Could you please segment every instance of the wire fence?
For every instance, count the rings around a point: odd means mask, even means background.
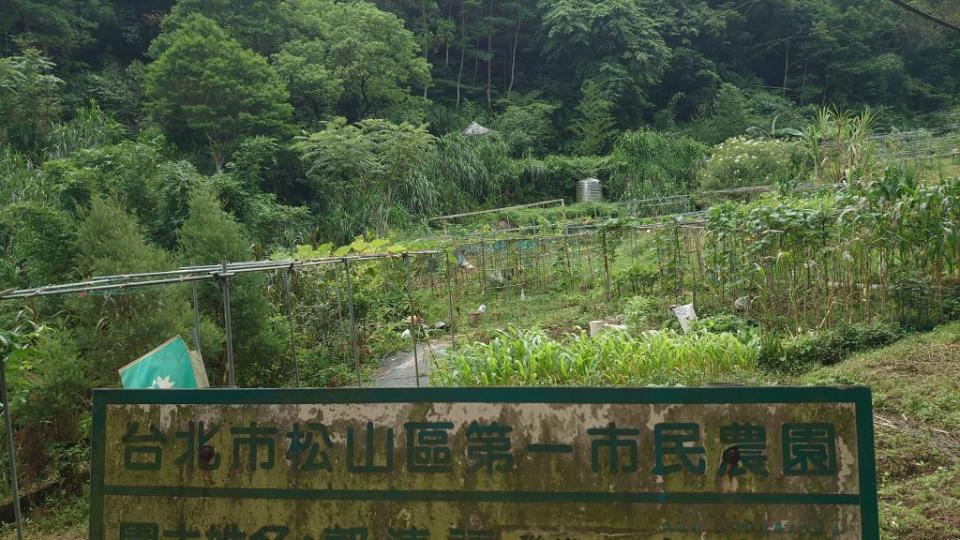
[[[665,305],[693,303],[701,313],[737,313],[765,327],[778,329],[827,328],[856,321],[935,318],[947,295],[960,291],[960,258],[952,247],[938,252],[916,249],[916,243],[898,241],[901,236],[880,217],[876,227],[834,228],[835,218],[822,220],[821,229],[804,224],[800,233],[770,228],[760,232],[709,227],[702,210],[656,220],[620,220],[498,231],[483,230],[459,237],[449,235],[436,240],[439,249],[402,253],[361,254],[312,260],[234,262],[149,273],[98,277],[76,283],[1,292],[0,299],[19,302],[55,295],[147,295],[171,288],[215,283],[222,300],[222,323],[226,337],[225,365],[211,365],[213,383],[233,386],[245,379],[235,372],[232,344],[242,337],[232,334],[230,291],[247,275],[267,274],[264,285],[276,318],[286,323],[289,335],[287,359],[250,358],[248,362],[276,361],[281,380],[294,387],[321,379],[337,385],[365,383],[383,350],[416,350],[420,340],[450,339],[451,345],[486,337],[496,327],[539,325],[545,316],[566,331],[623,310],[623,301],[638,294],[657,298]],[[208,347],[200,341],[200,317],[194,317],[195,348]],[[421,358],[415,358],[416,380],[420,379]],[[908,223],[897,225],[907,230],[919,230]],[[198,302],[192,294],[195,315]]]

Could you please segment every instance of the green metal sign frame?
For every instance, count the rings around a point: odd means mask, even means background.
[[[446,492],[413,494],[419,500],[449,500],[522,501],[534,495],[539,502],[577,502],[588,496],[591,502],[641,502],[690,504],[730,503],[825,504],[857,505],[860,509],[862,539],[879,539],[876,471],[871,391],[866,387],[714,387],[691,388],[496,388],[354,389],[305,389],[95,390],[93,404],[93,442],[90,513],[90,539],[103,540],[104,496],[133,495],[213,497],[221,496],[278,499],[312,499],[381,497],[387,500],[403,500],[404,493],[350,493],[312,492],[308,490],[256,490],[237,488],[213,488],[110,486],[105,484],[106,421],[108,405],[242,405],[420,403],[519,403],[596,404],[773,404],[828,403],[853,404],[856,418],[859,489],[857,494],[695,493],[578,493]]]

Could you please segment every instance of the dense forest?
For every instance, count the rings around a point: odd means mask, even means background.
[[[151,243],[172,250],[194,184],[208,185],[262,250],[304,239],[346,241],[366,231],[382,232],[441,212],[570,194],[573,181],[588,174],[610,180],[609,197],[650,195],[672,189],[622,172],[636,167],[636,152],[668,153],[649,140],[643,150],[629,136],[640,129],[670,133],[670,145],[683,161],[746,129],[798,128],[820,107],[879,109],[877,130],[956,124],[960,77],[960,34],[883,0],[648,1],[386,0],[374,3],[321,0],[42,1],[6,0],[0,13],[0,195],[4,204],[42,204],[50,220],[75,220],[93,197],[109,194],[137,218]],[[945,20],[960,20],[960,6],[945,0],[922,0],[915,6]],[[21,273],[15,284],[60,279],[63,275],[6,268]],[[458,134],[473,120],[496,131],[497,137],[465,137]]]

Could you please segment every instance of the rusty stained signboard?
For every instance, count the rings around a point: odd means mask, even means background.
[[[93,540],[514,540],[752,538],[879,538],[870,391],[865,388],[719,388],[570,389],[564,388],[269,390],[96,390],[90,536]]]

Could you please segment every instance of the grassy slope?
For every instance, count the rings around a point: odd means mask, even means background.
[[[876,419],[875,423],[882,527],[886,538],[935,540],[960,538],[960,323],[953,323],[930,333],[911,337],[889,347],[858,355],[838,365],[819,369],[802,377],[801,384],[867,384],[873,388]]]
[[[25,538],[32,540],[82,540],[88,537],[87,533],[89,508],[87,495],[79,497],[63,493],[57,493],[43,503],[41,508],[28,514],[25,521]],[[0,528],[0,540],[15,540],[17,536],[16,531],[13,525],[8,524]]]

